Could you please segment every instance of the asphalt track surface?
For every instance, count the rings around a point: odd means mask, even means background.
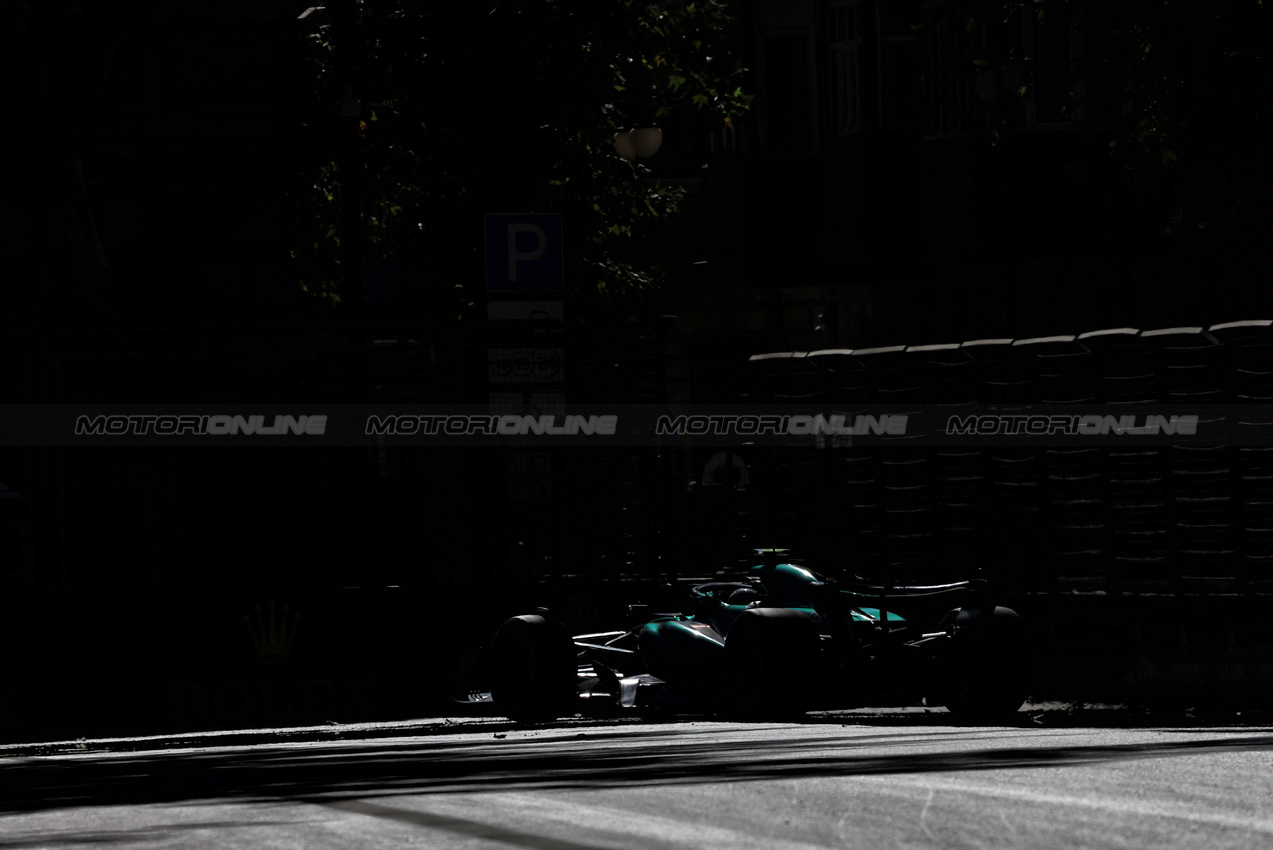
[[[1010,727],[950,727],[939,717],[879,720],[857,715],[820,717],[801,724],[739,724],[705,720],[658,723],[580,723],[522,729],[485,720],[435,726],[432,734],[319,740],[220,745],[207,738],[199,745],[135,752],[116,742],[113,752],[10,750],[0,760],[0,848],[72,847],[151,848],[536,848],[540,850],[609,850],[613,848],[957,848],[962,847],[1273,848],[1273,729],[1254,727],[1170,728],[1053,728],[1025,723]]]

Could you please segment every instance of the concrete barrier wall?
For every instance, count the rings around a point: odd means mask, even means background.
[[[1206,426],[1218,434],[1215,444],[1173,445],[1170,436],[1151,446],[1047,446],[1014,444],[1010,437],[991,445],[768,450],[739,448],[751,474],[747,492],[719,493],[703,487],[683,498],[674,516],[685,517],[675,551],[710,552],[740,545],[740,527],[767,535],[759,544],[792,546],[826,569],[901,574],[903,581],[990,567],[1004,581],[1025,589],[1227,593],[1273,591],[1273,450],[1266,436],[1242,442],[1273,421],[1273,321],[1253,320],[1199,327],[1146,330],[1115,328],[1038,339],[986,340],[848,351],[778,352],[704,366],[696,377],[702,401],[816,405],[819,409],[881,412],[937,403],[955,411],[962,405],[1077,405],[1095,415],[1135,412],[1143,404],[1208,411]],[[715,448],[703,447],[686,465],[691,476]]]

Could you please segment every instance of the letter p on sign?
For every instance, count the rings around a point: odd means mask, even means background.
[[[486,266],[487,290],[493,292],[559,291],[563,289],[562,221],[560,214],[489,214],[485,219]]]

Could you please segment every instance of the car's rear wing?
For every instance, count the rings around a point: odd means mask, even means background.
[[[938,585],[907,585],[903,586],[885,585],[872,585],[835,579],[827,584],[844,593],[873,598],[910,598],[932,596],[961,591],[969,591],[976,592],[981,589],[979,580],[970,580]]]

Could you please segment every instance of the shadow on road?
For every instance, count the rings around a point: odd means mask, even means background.
[[[1248,735],[1200,740],[1097,746],[1076,743],[1085,734],[1077,730],[943,729],[880,730],[879,734],[839,734],[826,726],[789,725],[767,732],[771,727],[753,727],[756,737],[722,739],[721,729],[689,726],[584,732],[551,728],[509,739],[489,738],[233,750],[15,759],[0,762],[0,812],[28,812],[78,806],[182,802],[213,799],[247,801],[365,798],[390,795],[513,790],[589,789],[640,785],[1035,768],[1223,752],[1273,750],[1273,735]]]

